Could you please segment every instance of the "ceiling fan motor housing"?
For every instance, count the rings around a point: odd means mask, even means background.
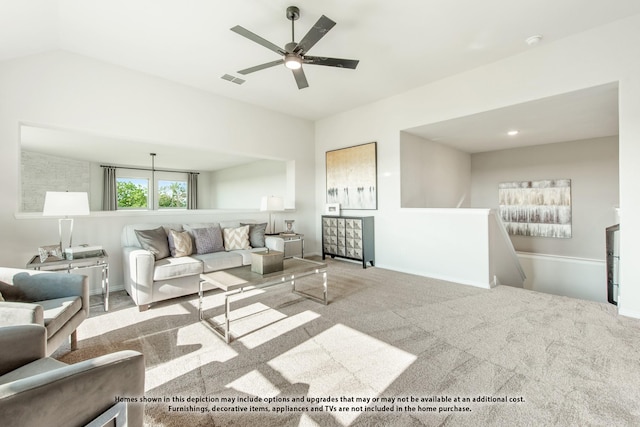
[[[298,45],[296,42],[290,42],[285,45],[285,50],[290,53],[293,53]]]

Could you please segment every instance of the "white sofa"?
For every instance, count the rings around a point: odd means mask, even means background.
[[[225,269],[251,264],[251,252],[260,251],[266,248],[277,250],[275,246],[281,246],[281,238],[265,236],[265,246],[200,254],[195,253],[189,256],[175,257],[170,256],[162,259],[156,259],[151,251],[144,249],[137,236],[135,230],[152,230],[162,226],[167,234],[171,230],[191,232],[192,229],[218,226],[222,229],[239,227],[243,224],[259,225],[251,220],[239,220],[214,223],[181,224],[177,223],[165,224],[135,224],[127,225],[122,229],[121,242],[123,258],[124,284],[127,292],[141,311],[148,309],[152,303],[186,295],[198,293],[200,274]]]

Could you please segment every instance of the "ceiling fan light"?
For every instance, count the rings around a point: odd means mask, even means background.
[[[293,54],[287,54],[284,63],[286,67],[292,70],[300,69],[302,65],[302,63],[301,59],[297,56]]]

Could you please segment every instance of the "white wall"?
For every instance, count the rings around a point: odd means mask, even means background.
[[[606,284],[607,278],[605,261],[572,257],[526,253],[517,253],[520,263],[526,275],[524,288],[536,291],[605,303],[607,302],[607,289]]]
[[[470,192],[471,158],[470,154],[402,131],[400,136],[401,188],[401,206],[407,208],[451,208],[470,207]]]
[[[260,207],[261,197],[267,195],[278,195],[284,197],[287,193],[287,162],[271,160],[262,160],[248,164],[212,172],[211,177],[211,193],[213,201],[213,208],[220,209],[226,209],[251,208],[256,209]]]
[[[489,289],[493,281],[490,251],[489,209],[411,209],[400,209],[396,215],[375,215],[376,266]],[[385,245],[380,244],[380,234],[385,240],[390,233],[395,237]],[[452,239],[452,229],[457,231],[459,239]],[[397,254],[392,265],[387,261]]]
[[[612,82],[619,82],[620,98],[620,159],[621,259],[640,259],[640,194],[637,184],[640,180],[640,119],[640,56],[636,53],[640,41],[640,15],[629,18],[555,42],[541,44],[527,52],[474,70],[447,78],[426,86],[316,122],[316,158],[317,218],[322,211],[325,202],[324,173],[324,155],[326,151],[370,141],[378,141],[379,207],[376,215],[376,247],[377,265],[393,268],[404,268],[424,265],[425,260],[442,259],[444,253],[454,256],[465,241],[465,230],[448,225],[447,233],[442,232],[441,227],[447,227],[439,213],[426,211],[420,214],[408,215],[400,208],[400,130],[499,108]],[[622,314],[640,317],[640,269],[631,261],[626,264],[622,260],[619,310]],[[443,266],[434,263],[420,269],[427,275],[438,275],[445,272]],[[464,257],[459,264],[460,275],[465,273]],[[319,233],[319,220],[316,225]]]
[[[42,218],[37,214],[18,214],[20,164],[19,129],[21,123],[45,126],[168,145],[173,141],[181,141],[186,148],[210,148],[213,140],[222,147],[232,147],[236,152],[267,158],[281,158],[295,161],[296,225],[303,232],[307,231],[309,248],[314,247],[314,235],[305,229],[316,221],[314,195],[309,189],[314,187],[313,123],[214,95],[158,78],[62,51],[58,51],[0,62],[0,183],[0,234],[4,243],[0,246],[0,265],[22,268],[40,245],[58,241],[56,218]],[[203,212],[138,214],[130,213],[97,213],[75,220],[74,241],[103,245],[110,255],[112,285],[122,284],[122,269],[119,249],[121,228],[126,223],[180,221],[186,217],[192,222],[236,217],[266,219],[267,215],[256,210],[248,212]],[[286,128],[291,131],[283,135],[282,128]]]

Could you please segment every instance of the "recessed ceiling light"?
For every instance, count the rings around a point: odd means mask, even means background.
[[[541,41],[542,37],[541,35],[534,35],[529,37],[524,41],[530,46],[532,46],[537,44]]]
[[[514,136],[519,134],[519,131],[517,130],[512,130],[507,132],[507,134],[510,136]]]

